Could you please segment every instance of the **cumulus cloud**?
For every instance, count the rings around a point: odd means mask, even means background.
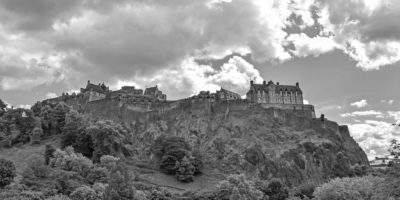
[[[160,76],[167,73],[180,75],[188,73],[188,65],[197,67],[193,80],[203,80],[207,88],[216,89],[211,83],[226,85],[235,88],[237,84],[235,70],[228,68],[232,63],[227,62],[225,68],[217,69],[191,63],[194,59],[220,59],[233,54],[240,56],[247,55],[253,62],[283,62],[295,57],[317,56],[339,48],[357,62],[359,67],[368,70],[395,63],[400,59],[400,28],[397,22],[399,7],[394,0],[386,0],[375,3],[365,0],[339,0],[334,2],[325,0],[253,0],[209,0],[205,1],[187,0],[158,1],[152,0],[128,0],[108,1],[88,0],[82,1],[74,0],[66,1],[44,0],[31,1],[17,0],[0,0],[0,88],[4,90],[20,90],[63,82],[70,89],[78,88],[83,80],[105,81],[115,86],[123,82],[133,82],[141,86],[144,82],[154,84],[156,79],[162,85],[176,85],[169,82],[192,82],[182,78],[174,81],[162,79]],[[215,73],[221,70],[221,75],[210,76],[213,80],[204,79],[203,74]],[[307,34],[309,28],[316,28],[315,34]],[[191,84],[192,93],[198,90],[198,86]],[[294,32],[287,31],[291,28],[300,31]],[[222,74],[230,74],[233,78],[228,78]],[[175,97],[183,95],[170,94]],[[243,61],[235,64],[242,65]]]
[[[340,0],[336,1],[318,0],[319,6],[319,17],[318,22],[323,26],[323,33],[332,37],[342,50],[357,62],[357,66],[365,70],[369,70],[378,69],[383,66],[397,63],[400,59],[400,34],[399,36],[400,24],[396,21],[400,16],[400,6],[396,0],[371,1],[369,0]]]
[[[358,108],[362,108],[367,106],[368,104],[367,100],[363,99],[362,100],[351,103],[350,105]]]
[[[349,113],[345,113],[340,115],[342,117],[351,117],[368,116],[374,116],[380,118],[382,118],[384,114],[380,111],[370,110],[366,111],[357,111]]]
[[[391,139],[400,139],[400,127],[396,126],[391,126],[393,124],[382,121],[367,120],[363,122],[365,123],[350,124],[349,129],[352,136],[360,145],[371,159],[376,156],[381,156],[389,154],[387,150],[389,147]]]

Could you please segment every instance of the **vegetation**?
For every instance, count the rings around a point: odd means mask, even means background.
[[[11,183],[16,175],[16,169],[14,165],[11,161],[0,158],[0,187],[3,187]]]
[[[156,139],[152,147],[153,152],[160,161],[160,168],[164,173],[171,174],[175,174],[178,180],[184,182],[192,182],[194,179],[194,175],[200,174],[202,170],[203,165],[201,157],[201,154],[197,151],[192,152],[190,145],[182,138],[173,136],[168,136],[162,135]]]

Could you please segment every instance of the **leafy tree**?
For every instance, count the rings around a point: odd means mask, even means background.
[[[333,175],[335,177],[346,177],[350,175],[351,175],[350,167],[345,156],[342,152],[339,152],[336,157],[336,161],[332,169]]]
[[[11,183],[16,175],[16,170],[15,166],[13,162],[2,158],[0,158],[0,187],[3,187]]]
[[[31,136],[30,134],[30,138],[31,144],[40,144],[41,138],[43,136],[43,132],[42,128],[38,127],[35,127],[32,131]]]
[[[227,180],[220,182],[217,187],[217,192],[212,196],[216,197],[213,199],[225,199],[229,200],[242,199],[255,200],[259,200],[263,198],[263,193],[259,190],[258,190],[255,185],[253,181],[247,180],[243,174],[239,174],[241,175],[230,175],[227,179]]]
[[[359,199],[366,200],[373,200],[372,196],[374,195],[374,187],[376,183],[381,181],[381,178],[369,176],[361,177],[347,178],[349,177],[341,178],[337,178],[316,188],[314,194],[316,200],[325,200],[329,199],[338,200]]]
[[[315,189],[317,185],[313,183],[306,183],[299,186],[298,187],[295,192],[294,196],[298,197],[302,199],[308,198],[311,199],[314,197],[313,194]]]
[[[109,178],[108,185],[105,190],[104,195],[104,200],[130,200],[134,198],[135,192],[134,186],[132,184],[132,179],[126,167],[122,163],[118,163],[118,165],[112,170]]]
[[[96,122],[96,123],[87,128],[87,132],[92,139],[94,152],[93,153],[93,158],[92,158],[94,162],[99,162],[101,156],[106,155],[110,155],[118,157],[123,155],[124,144],[124,140],[128,132],[119,124],[114,123],[114,122],[109,120],[103,121],[102,120]]]
[[[92,186],[92,187],[84,185],[75,189],[71,194],[70,196],[72,200],[97,200],[102,199],[106,187],[105,185],[100,183],[97,183]]]
[[[56,150],[55,149],[52,145],[48,144],[45,147],[44,157],[45,159],[45,164],[48,165],[49,165],[50,159],[54,157],[54,154]]]
[[[71,147],[67,147],[64,151],[59,149],[58,148],[54,154],[54,157],[50,159],[50,166],[56,168],[68,171],[71,171],[79,173],[82,177],[85,177],[93,166],[93,164],[91,160],[85,157],[81,154],[79,153],[75,153],[73,148]]]
[[[186,157],[184,157],[181,161],[176,163],[175,169],[175,173],[178,180],[184,182],[193,182],[194,180],[195,167],[191,164],[190,160]]]
[[[261,189],[265,195],[269,197],[269,200],[284,200],[289,197],[289,192],[287,188],[283,182],[279,179],[273,179],[269,181],[267,187]]]

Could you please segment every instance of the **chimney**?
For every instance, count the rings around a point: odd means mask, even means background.
[[[299,87],[299,83],[297,82],[296,81],[296,86]]]
[[[266,85],[266,81],[264,79],[263,84],[264,85]]]
[[[250,82],[250,85],[253,85],[254,83],[252,79]]]
[[[279,82],[277,82],[276,85],[279,85]]]

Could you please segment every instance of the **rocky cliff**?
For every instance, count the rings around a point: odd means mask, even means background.
[[[198,149],[202,152],[205,165],[205,172],[209,174],[221,174],[244,173],[250,176],[266,179],[274,177],[281,178],[291,185],[295,185],[309,181],[316,182],[321,182],[333,176],[335,172],[335,166],[340,165],[346,169],[355,164],[368,165],[367,156],[350,135],[347,126],[340,126],[334,122],[312,118],[306,113],[300,110],[289,111],[273,108],[264,108],[259,105],[248,105],[244,104],[238,105],[227,102],[213,102],[205,100],[174,102],[164,105],[160,105],[155,109],[149,109],[148,105],[123,105],[117,101],[99,101],[95,103],[88,104],[85,109],[86,113],[94,118],[107,119],[123,122],[127,128],[131,130],[135,142],[132,146],[134,150],[133,156],[139,160],[151,160],[152,156],[150,151],[150,147],[158,136],[164,134],[184,137],[194,149]]]

